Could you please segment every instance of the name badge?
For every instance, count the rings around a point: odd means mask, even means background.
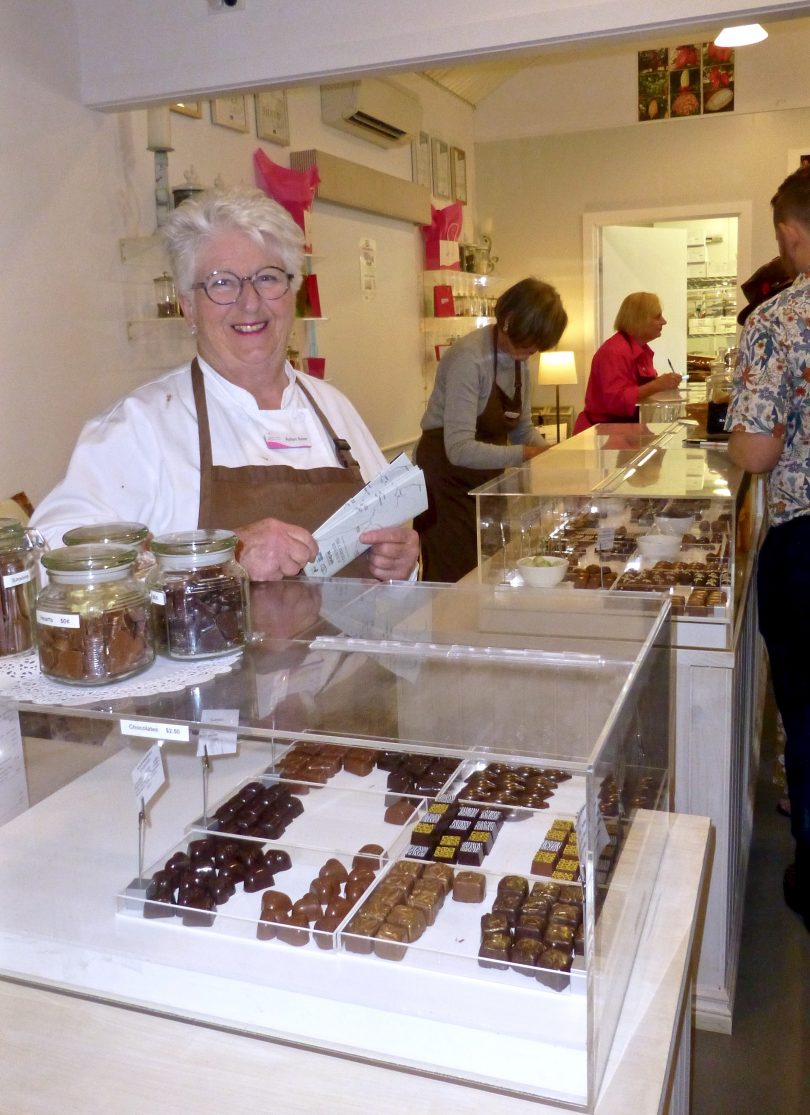
[[[283,423],[266,425],[264,435],[265,444],[268,449],[291,451],[298,449],[309,449],[312,445],[305,413],[301,410],[291,412],[288,408],[284,413],[285,419]]]

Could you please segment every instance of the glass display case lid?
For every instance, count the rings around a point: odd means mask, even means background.
[[[106,686],[85,706],[52,710],[82,716],[139,716],[155,722],[233,726],[227,710],[236,710],[240,735],[285,741],[309,732],[337,740],[377,741],[377,745],[458,755],[472,752],[590,766],[611,726],[611,716],[651,649],[667,643],[669,605],[659,598],[593,597],[572,602],[571,595],[533,589],[520,593],[488,585],[453,586],[337,580],[324,582],[296,581],[252,586],[255,640],[231,669],[200,685],[134,699],[118,698],[115,686]]]
[[[745,474],[729,460],[725,447],[707,448],[685,446],[683,428],[669,426],[644,444],[646,435],[635,424],[596,427],[533,459],[520,468],[508,470],[499,477],[475,489],[475,497],[500,496],[619,496],[627,498],[676,499],[729,499],[737,494]]]

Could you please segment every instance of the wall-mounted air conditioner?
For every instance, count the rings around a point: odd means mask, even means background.
[[[321,86],[321,107],[323,123],[361,137],[381,146],[388,147],[407,142],[420,130],[422,116],[421,105],[417,98],[389,82],[379,79],[369,78]]]

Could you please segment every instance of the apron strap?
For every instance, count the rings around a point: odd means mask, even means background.
[[[210,470],[212,463],[212,456],[209,420],[203,374],[196,355],[191,362],[191,374],[193,394],[197,414],[201,477]]]
[[[511,410],[505,412],[507,417],[514,418],[519,417],[522,409],[522,388],[521,361],[514,359],[514,377],[513,394],[511,399],[504,395]],[[493,328],[493,384],[497,376],[498,348],[497,344],[498,332],[498,327],[497,322]]]
[[[332,426],[304,384],[296,371],[295,378],[297,384],[312,407],[316,415],[332,441],[337,459],[342,467],[356,466],[358,464],[353,457],[350,445],[348,441],[337,436]]]

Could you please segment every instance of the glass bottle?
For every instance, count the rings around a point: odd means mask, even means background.
[[[235,559],[236,536],[225,530],[206,529],[172,533],[155,538],[151,547],[158,563],[147,578],[152,604],[155,635],[158,649],[172,657],[185,659],[204,658],[233,652],[245,646],[250,636],[248,576]]]
[[[160,276],[156,277],[153,281],[155,292],[156,305],[158,317],[163,318],[180,316],[180,308],[173,279],[167,271]]]
[[[707,383],[707,434],[718,434],[724,432],[727,413],[730,400],[732,380],[732,366],[725,361],[724,357],[719,355],[713,364]]]
[[[65,546],[92,544],[121,544],[135,549],[136,555],[133,571],[137,578],[144,579],[155,564],[155,558],[150,548],[150,535],[148,527],[138,522],[120,521],[105,522],[72,528],[63,535],[62,541]]]
[[[0,518],[0,658],[26,653],[34,647],[34,616],[37,585],[37,559],[24,527],[17,519]]]
[[[130,676],[150,665],[155,658],[148,591],[132,574],[137,552],[131,547],[109,544],[86,544],[59,548],[44,554],[41,561],[49,576],[49,584],[37,595],[36,624],[40,666],[43,674],[56,680],[79,685],[103,684]]]

